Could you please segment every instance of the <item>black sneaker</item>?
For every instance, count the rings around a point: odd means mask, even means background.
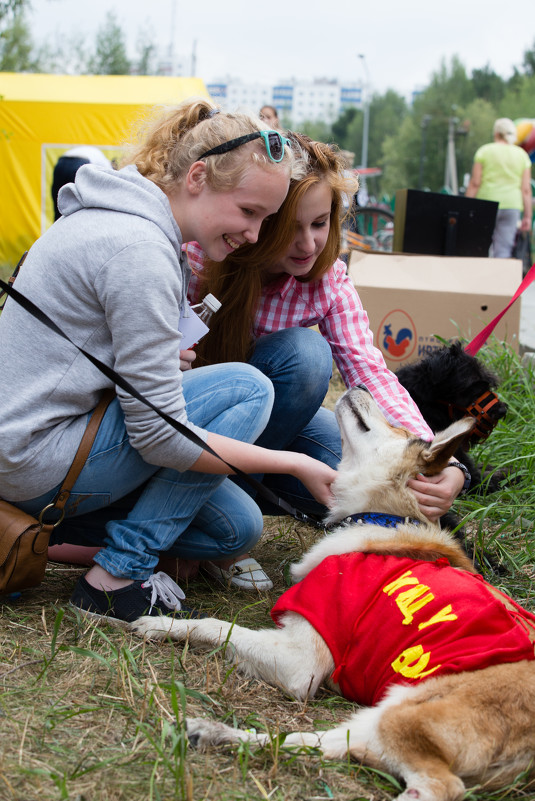
[[[180,587],[165,573],[159,572],[151,576],[145,581],[136,581],[120,589],[108,592],[96,589],[88,583],[84,576],[79,578],[70,599],[71,605],[80,610],[88,617],[103,618],[114,624],[126,626],[144,615],[154,616],[163,615],[184,618],[195,618],[204,617],[200,613],[180,603],[186,597]]]

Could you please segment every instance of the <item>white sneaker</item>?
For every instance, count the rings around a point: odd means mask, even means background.
[[[249,557],[237,561],[225,569],[219,565],[211,561],[203,561],[202,568],[208,573],[224,583],[234,585],[242,589],[248,590],[267,591],[273,589],[273,584],[258,562],[253,558]]]

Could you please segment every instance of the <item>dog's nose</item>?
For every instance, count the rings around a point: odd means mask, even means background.
[[[501,419],[507,414],[508,408],[506,403],[500,401],[494,408],[495,412],[496,419]],[[491,410],[491,416],[493,411]]]

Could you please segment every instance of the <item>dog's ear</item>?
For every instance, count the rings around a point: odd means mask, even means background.
[[[462,443],[466,436],[473,428],[476,422],[474,418],[470,417],[465,417],[453,423],[446,429],[438,433],[427,447],[423,448],[420,454],[419,464],[420,472],[426,475],[433,475],[441,471],[445,466],[450,458]]]

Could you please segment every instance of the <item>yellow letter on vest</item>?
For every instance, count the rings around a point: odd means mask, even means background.
[[[431,674],[441,666],[439,665],[427,671],[425,669],[429,662],[431,654],[428,652],[424,653],[422,645],[407,648],[391,665],[394,671],[407,678],[412,678],[421,679]]]

